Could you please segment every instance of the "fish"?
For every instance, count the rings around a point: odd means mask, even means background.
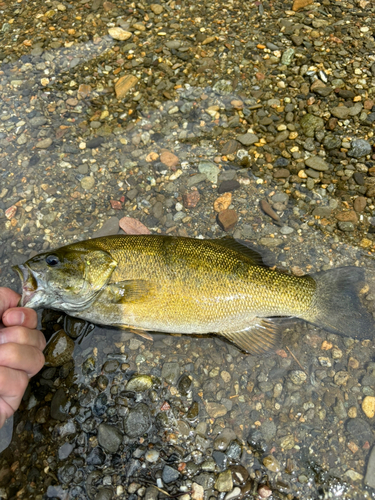
[[[23,264],[13,267],[22,281],[21,306],[32,308],[51,308],[96,324],[128,329],[147,337],[151,331],[174,334],[219,335],[249,354],[261,354],[277,346],[280,340],[280,319],[287,318],[300,319],[331,332],[360,339],[373,338],[374,324],[372,316],[362,304],[359,291],[364,279],[364,269],[354,266],[344,267],[302,276],[296,276],[265,266],[259,252],[233,238],[203,239],[151,234],[145,235],[114,235],[77,242],[32,257]]]

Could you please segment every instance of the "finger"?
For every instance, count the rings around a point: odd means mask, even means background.
[[[0,344],[11,343],[34,346],[40,350],[43,351],[46,345],[46,340],[42,332],[38,330],[26,328],[21,326],[10,326],[5,328],[0,328]]]
[[[27,373],[30,377],[36,374],[44,366],[44,355],[38,348],[28,345],[22,345],[15,343],[8,343],[0,345],[0,366],[3,366],[17,370],[21,370]]]
[[[0,427],[4,424],[5,420],[11,416],[18,408],[29,381],[29,377],[24,371],[16,370],[2,366],[0,366]]]
[[[8,288],[0,287],[0,318],[1,318],[3,314],[7,309],[11,308],[16,307],[21,297],[19,294]]]
[[[32,309],[27,308],[23,308],[11,308],[7,310],[3,314],[2,321],[5,326],[21,325],[32,329],[36,328],[37,324],[37,316],[36,312]]]

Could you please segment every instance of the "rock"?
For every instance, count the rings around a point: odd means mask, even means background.
[[[337,136],[330,133],[329,133],[324,137],[323,142],[323,144],[326,149],[330,150],[334,149],[338,149],[340,148],[342,143],[341,139]]]
[[[213,163],[209,161],[200,161],[198,165],[198,169],[201,174],[205,174],[206,178],[213,184],[217,184],[218,180],[218,175],[220,171],[218,167]]]
[[[249,146],[260,141],[257,135],[251,133],[247,133],[242,135],[237,136],[237,141],[238,141],[245,146]]]
[[[280,464],[276,458],[274,456],[270,455],[263,459],[263,463],[265,467],[269,470],[273,472],[279,472],[281,469]]]
[[[232,491],[233,487],[232,473],[229,469],[225,471],[224,471],[219,474],[217,478],[214,486],[217,491],[222,492],[227,492]]]
[[[366,473],[364,481],[365,485],[375,489],[375,447],[373,447],[370,454],[367,465]]]
[[[231,192],[241,187],[241,185],[237,180],[233,179],[231,180],[226,180],[222,182],[218,188],[218,193],[220,194],[224,193]]]
[[[336,216],[335,216],[338,221],[344,222],[348,222],[357,223],[358,221],[358,217],[357,213],[353,210],[348,210],[350,211],[342,211],[337,213]]]
[[[169,363],[165,363],[163,364],[161,376],[167,383],[171,385],[175,385],[179,377],[180,373],[180,367],[179,363],[175,362],[171,362]]]
[[[282,169],[274,170],[273,173],[273,177],[276,179],[283,178],[287,178],[290,176],[290,172],[289,170],[285,168],[280,168]]]
[[[219,225],[224,231],[228,231],[234,228],[237,223],[238,220],[238,216],[235,210],[229,209],[223,211],[218,214],[217,219]]]
[[[351,142],[351,146],[347,154],[349,157],[360,158],[371,154],[372,150],[372,148],[369,142],[365,140],[361,139],[358,139]]]
[[[150,411],[147,405],[143,403],[139,403],[136,407],[130,409],[129,414],[125,417],[124,422],[124,430],[127,436],[131,438],[139,437],[146,433],[150,426],[151,416]]]
[[[336,373],[334,377],[334,383],[339,386],[346,385],[350,375],[349,374],[347,371],[341,370]]]
[[[338,106],[331,109],[331,114],[337,118],[342,120],[346,119],[349,115],[349,108],[348,108],[345,106]]]
[[[165,465],[165,466],[162,473],[162,478],[163,482],[167,484],[171,483],[175,481],[180,477],[180,473],[175,469],[167,465]]]
[[[346,232],[352,232],[356,229],[355,228],[352,222],[338,222],[338,227],[341,231]]]
[[[329,207],[322,207],[320,206],[315,208],[312,214],[314,216],[318,216],[324,218],[330,217],[332,212],[332,209]]]
[[[92,234],[92,238],[118,234],[119,230],[119,220],[117,217],[113,216],[106,220],[100,228]]]
[[[151,388],[153,384],[152,379],[149,375],[137,375],[132,378],[129,381],[126,386],[126,391],[143,392]]]
[[[188,395],[191,389],[192,381],[188,375],[184,374],[185,375],[182,375],[178,382],[178,390],[181,395],[186,396]]]
[[[217,418],[226,415],[228,411],[226,407],[222,404],[214,402],[207,402],[206,407],[207,412],[211,418]]]
[[[272,491],[270,487],[266,485],[263,485],[258,488],[258,494],[261,499],[271,497],[272,493]]]
[[[95,181],[94,177],[89,176],[85,176],[87,177],[82,178],[80,182],[81,186],[83,189],[88,191],[92,189],[95,185]]]
[[[307,376],[305,372],[301,370],[294,370],[289,373],[289,377],[293,384],[297,385],[301,385],[307,380]]]
[[[276,212],[274,211],[270,205],[267,200],[263,199],[261,200],[260,201],[260,206],[263,212],[268,215],[274,220],[278,222],[280,221],[280,219]]]
[[[196,185],[206,180],[207,178],[206,174],[202,173],[191,176],[187,179],[186,184],[186,185],[188,188]]]
[[[293,48],[289,48],[285,50],[282,55],[281,62],[284,65],[289,66],[294,58],[295,51]]]
[[[45,359],[45,366],[61,366],[72,358],[73,353],[75,345],[73,340],[66,334],[64,330],[59,330],[52,338],[47,345],[44,351]]]
[[[152,11],[155,15],[158,15],[162,13],[163,11],[163,6],[159,4],[151,4],[150,7]]]
[[[108,32],[111,37],[116,40],[124,41],[128,39],[132,36],[132,33],[124,30],[122,28],[118,27],[113,27],[108,29]]]
[[[354,172],[353,177],[353,178],[358,185],[363,186],[365,184],[365,180],[363,174],[359,172]]]
[[[68,418],[68,413],[70,404],[63,388],[59,388],[54,395],[51,401],[51,418],[57,420],[62,421],[66,421]]]
[[[362,404],[362,409],[366,416],[371,419],[375,416],[375,397],[371,396],[367,396],[363,399]]]
[[[358,443],[362,447],[368,441],[371,445],[374,439],[371,426],[368,422],[363,419],[359,418],[351,418],[347,423],[346,427],[354,442]]]
[[[164,150],[160,155],[160,161],[169,168],[175,167],[180,163],[179,159],[176,155],[169,151]]]
[[[112,425],[109,425],[105,423],[101,423],[98,428],[98,441],[100,445],[107,451],[111,453],[116,453],[118,450],[123,438],[122,432],[116,427]]]
[[[193,482],[191,488],[191,496],[192,500],[204,500],[204,488],[200,485],[195,482]]]
[[[224,144],[222,148],[221,153],[223,155],[235,154],[239,148],[240,146],[239,142],[235,140],[231,139]]]
[[[59,460],[65,460],[70,455],[73,450],[75,446],[74,443],[65,442],[60,448],[59,447],[58,454]]]
[[[311,114],[307,113],[307,114],[303,116],[300,122],[300,124],[302,128],[305,135],[305,136],[310,137],[314,137],[315,131],[316,130],[320,129],[324,129],[324,120],[321,118]]]
[[[124,76],[123,76],[116,82],[115,87],[115,91],[117,99],[121,99],[124,98],[131,88],[133,88],[138,82],[138,78],[132,75],[126,75]]]
[[[184,208],[195,208],[197,205],[200,199],[200,194],[198,190],[195,190],[190,192],[183,194],[183,204]]]
[[[145,454],[145,460],[150,463],[155,463],[158,461],[160,454],[160,453],[158,450],[154,449],[149,449]]]
[[[363,212],[366,207],[367,203],[367,199],[366,198],[362,196],[358,196],[354,201],[354,210],[359,213],[359,212]]]
[[[42,140],[36,143],[35,147],[39,149],[47,149],[50,145],[51,147],[52,142],[53,142],[51,138],[45,138],[47,139],[42,139]]]
[[[108,487],[99,487],[97,491],[97,493],[95,497],[95,500],[112,500],[113,498],[114,493],[112,488]]]
[[[124,217],[120,219],[119,224],[120,228],[127,234],[135,235],[144,234],[150,234],[150,231],[146,226],[136,219],[128,217]]]
[[[224,210],[228,209],[232,201],[232,194],[229,192],[225,192],[225,193],[214,201],[214,205],[213,206],[215,211],[219,213],[223,211]]]
[[[305,160],[306,165],[314,170],[319,171],[327,171],[329,168],[327,164],[323,159],[322,157],[318,156],[312,156]]]

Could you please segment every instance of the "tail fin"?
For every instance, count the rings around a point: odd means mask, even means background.
[[[354,267],[344,267],[314,274],[312,276],[317,285],[313,304],[308,317],[304,318],[308,321],[333,333],[340,334],[359,339],[374,338],[375,328],[375,323],[371,313],[365,308],[361,302],[358,294],[361,284],[363,284],[365,272],[362,268]]]

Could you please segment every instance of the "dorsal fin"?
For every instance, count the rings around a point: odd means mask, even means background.
[[[219,239],[211,240],[214,243],[223,247],[228,248],[241,254],[246,256],[251,261],[252,265],[267,267],[264,263],[262,257],[260,253],[241,241],[228,236],[229,237],[224,237]]]

